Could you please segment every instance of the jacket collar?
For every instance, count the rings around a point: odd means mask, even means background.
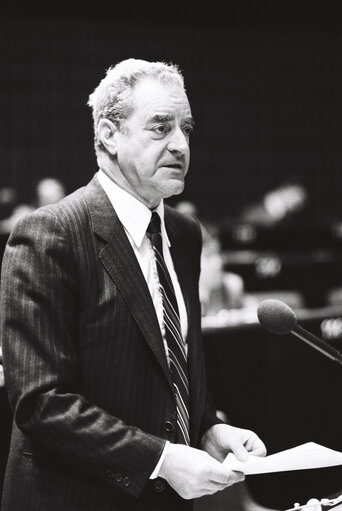
[[[108,197],[95,176],[86,188],[85,198],[89,212],[92,229],[105,243],[99,253],[99,257],[102,263],[122,294],[133,317],[147,342],[158,361],[172,389],[172,384],[169,372],[159,325],[152,299],[146,282],[125,231]]]
[[[101,168],[96,175],[97,178],[109,199],[120,221],[136,246],[140,247],[151,219],[152,212],[148,207],[135,197],[117,185]],[[167,235],[164,222],[164,203],[162,200],[155,210],[158,214],[161,220],[161,227],[163,234],[163,238],[170,247],[170,242]]]

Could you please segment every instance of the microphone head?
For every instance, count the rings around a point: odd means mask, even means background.
[[[297,322],[296,316],[293,311],[288,305],[281,301],[273,299],[268,299],[260,303],[257,312],[258,320],[263,327],[270,332],[277,335],[282,335],[291,333]]]

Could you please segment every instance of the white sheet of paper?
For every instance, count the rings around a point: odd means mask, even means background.
[[[259,457],[251,455],[246,461],[242,462],[238,460],[231,452],[222,463],[230,469],[242,472],[247,475],[255,474],[270,473],[284,471],[300,470],[342,465],[342,453],[312,442],[309,442],[293,448],[264,457]]]

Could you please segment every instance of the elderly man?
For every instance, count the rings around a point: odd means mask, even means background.
[[[218,491],[243,479],[243,474],[230,471],[220,463],[231,450],[242,460],[249,454],[265,455],[264,443],[253,432],[222,424],[207,394],[200,328],[200,305],[198,295],[201,242],[200,229],[196,222],[164,205],[163,199],[182,192],[189,163],[189,141],[193,120],[181,73],[175,65],[128,59],[112,67],[88,100],[93,112],[96,150],[99,169],[90,183],[58,203],[38,209],[17,224],[10,237],[4,258],[2,277],[2,339],[6,383],[14,416],[13,432],[2,505],[2,511],[77,511],[182,510],[191,509],[191,499]]]

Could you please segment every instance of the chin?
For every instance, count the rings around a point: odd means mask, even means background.
[[[182,183],[177,186],[169,187],[164,196],[165,199],[171,197],[175,195],[178,195],[182,193],[184,189],[184,183]]]

